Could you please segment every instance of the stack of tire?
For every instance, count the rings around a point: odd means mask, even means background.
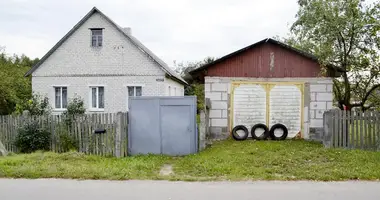
[[[254,140],[268,140],[266,139],[270,138],[273,140],[284,140],[287,138],[288,134],[288,130],[285,125],[281,124],[277,124],[273,125],[270,129],[264,124],[257,124],[252,127],[250,131],[251,135]],[[249,135],[249,131],[246,127],[242,125],[238,125],[233,128],[232,132],[232,136],[235,140],[240,141],[242,141],[247,139]],[[264,131],[265,132],[260,135],[256,135],[256,130],[258,129],[263,129]],[[282,130],[282,134],[279,136],[277,136],[274,131],[279,129],[280,129]],[[244,133],[243,135],[239,135],[237,131],[243,131]]]

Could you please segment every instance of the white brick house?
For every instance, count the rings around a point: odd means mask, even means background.
[[[84,99],[87,112],[115,112],[127,110],[128,96],[183,96],[186,82],[133,36],[129,28],[121,28],[95,7],[70,30],[25,76],[32,76],[32,84],[33,92],[43,95],[47,95],[55,112],[60,112],[65,109],[68,101],[76,95]]]

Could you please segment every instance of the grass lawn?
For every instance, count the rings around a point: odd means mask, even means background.
[[[200,154],[174,158],[163,156],[138,156],[119,159],[85,155],[73,152],[64,154],[46,153],[36,153],[25,155],[14,155],[0,159],[0,177],[31,178],[63,178],[86,179],[110,179],[115,180],[138,179],[160,179],[193,181],[198,180],[320,180],[324,181],[337,180],[380,180],[380,152],[374,152],[357,150],[327,149],[316,143],[301,141],[285,141],[277,142],[273,141],[255,142],[251,140],[240,142],[229,140],[216,143],[211,147]],[[173,166],[174,174],[169,176],[159,176],[159,170],[165,163]]]

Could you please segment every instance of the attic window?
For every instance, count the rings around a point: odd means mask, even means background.
[[[95,29],[91,29],[92,36],[91,39],[91,43],[92,47],[100,47],[104,45],[102,45],[103,43],[103,29],[98,29],[99,28]]]

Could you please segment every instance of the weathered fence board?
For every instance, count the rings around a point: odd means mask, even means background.
[[[0,116],[0,140],[4,145],[5,149],[9,152],[17,152],[15,144],[15,140],[19,129],[29,122],[34,121],[37,123],[39,128],[49,131],[51,134],[51,141],[50,143],[51,151],[57,152],[61,152],[65,151],[64,146],[64,141],[63,136],[73,139],[76,146],[76,150],[87,154],[92,154],[106,156],[111,156],[113,155],[118,157],[127,155],[127,130],[126,113],[99,113],[97,114],[89,114],[69,119],[60,115],[40,116],[36,117],[20,116]],[[102,134],[95,134],[95,130],[100,128],[105,129],[106,132]]]
[[[358,111],[351,111],[331,110],[325,112],[323,116],[324,118],[324,133],[323,142],[326,147],[343,148],[355,149],[376,150],[380,150],[380,113],[373,111],[364,112]]]

